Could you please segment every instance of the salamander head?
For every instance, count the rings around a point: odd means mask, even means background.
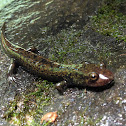
[[[96,87],[103,86],[108,84],[112,81],[114,80],[114,76],[113,76],[112,72],[106,69],[104,69],[98,72],[90,72],[89,74],[88,83],[87,81],[87,86]]]
[[[88,64],[83,68],[84,72],[85,73],[87,74],[86,81],[86,86],[93,87],[97,87],[104,86],[110,83],[114,80],[114,76],[112,72],[107,69],[103,66],[92,64]]]

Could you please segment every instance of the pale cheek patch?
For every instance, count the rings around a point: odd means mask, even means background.
[[[103,76],[105,75],[99,74],[99,77],[102,79],[108,79],[108,77]]]

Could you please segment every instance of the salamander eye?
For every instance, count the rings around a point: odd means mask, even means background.
[[[96,81],[98,78],[99,77],[97,73],[93,72],[91,74],[90,72],[90,76],[89,74],[91,80],[94,81]]]

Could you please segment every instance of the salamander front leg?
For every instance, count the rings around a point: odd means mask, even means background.
[[[59,91],[60,94],[64,94],[63,93],[67,88],[67,83],[64,79],[64,81],[62,81],[56,84],[55,88]]]

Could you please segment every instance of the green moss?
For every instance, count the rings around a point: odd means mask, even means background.
[[[125,23],[126,25],[126,15],[123,15],[123,14],[119,12],[119,6],[122,1],[116,0],[108,0],[105,5],[101,8],[99,10],[97,15],[92,17],[93,24],[93,28],[97,31],[105,35],[109,36],[113,36],[118,41],[125,41],[126,43],[126,36],[123,31],[123,29],[124,31],[126,27]]]
[[[5,118],[12,123],[17,125],[22,124],[27,125],[27,122],[26,115],[30,115],[32,116],[31,121],[32,126],[39,126],[41,117],[44,112],[44,107],[49,105],[52,93],[51,95],[51,90],[54,90],[53,83],[49,83],[48,81],[42,81],[41,79],[36,82],[35,81],[36,85],[35,90],[30,92],[26,95],[20,96],[22,97],[17,96],[14,101],[11,102],[8,107],[8,110],[5,115]],[[79,30],[70,29],[66,30],[63,30],[55,36],[48,36],[45,42],[50,44],[53,40],[53,44],[50,53],[49,58],[52,60],[63,63],[69,63],[77,59],[78,61],[80,54],[82,57],[81,52],[87,52],[87,53],[91,51],[99,55],[100,59],[101,57],[107,60],[108,61],[110,61],[106,59],[111,56],[111,52],[106,46],[96,45],[96,48],[91,46],[90,42],[84,41],[86,42],[82,42],[82,37],[84,30]],[[92,25],[94,29],[95,30],[105,35],[111,36],[115,37],[118,41],[122,41],[122,40],[126,42],[126,35],[124,35],[122,30],[120,29],[125,29],[126,20],[126,16],[120,13],[118,13],[118,5],[121,3],[116,0],[111,1],[113,2],[109,2],[109,4],[105,4],[102,8],[100,8],[97,15],[92,18],[93,25]],[[100,118],[96,119],[88,117],[85,120],[85,116],[84,114],[79,118],[80,120],[80,125],[95,125],[102,119]],[[70,124],[74,124],[74,122],[68,120],[67,124],[72,123]],[[42,126],[48,125],[47,123],[43,123]],[[72,56],[70,56],[70,61],[67,55],[71,55],[72,53]],[[69,103],[64,105],[65,107],[70,105],[69,104]],[[95,49],[99,47],[99,50]]]
[[[68,58],[67,56],[70,54],[74,53],[75,54],[74,59],[79,56],[77,55],[80,51],[82,49],[81,46],[78,48],[76,48],[76,47],[80,40],[80,38],[83,32],[83,30],[77,30],[77,31],[73,29],[69,29],[67,30],[63,30],[55,36],[53,36],[49,39],[52,39],[49,41],[53,41],[54,44],[49,57],[50,59],[61,63],[66,63],[66,64],[70,62],[71,62]],[[48,37],[47,40],[48,42]]]
[[[35,124],[34,117],[36,117],[36,115],[40,120],[43,112],[44,106],[48,106],[50,102],[51,97],[51,93],[49,96],[50,89],[51,91],[53,87],[53,84],[46,81],[39,80],[36,82],[36,86],[34,91],[30,92],[29,93],[25,95],[25,94],[21,96],[16,96],[14,101],[11,101],[7,108],[7,110],[4,116],[11,124],[19,125],[23,125],[32,124],[32,126],[35,126],[40,125],[40,121],[39,119],[39,124],[37,121]],[[46,123],[43,124],[46,125]]]
[[[38,123],[34,122],[36,121],[32,121],[31,126],[49,126],[50,122],[45,122],[45,120],[42,124]]]
[[[85,126],[83,125],[88,126],[97,126],[97,125],[100,121],[102,118],[100,116],[98,119],[94,119],[92,116],[92,118],[87,116],[86,114],[85,116],[86,111],[88,108],[87,106],[86,108],[82,114],[80,118],[80,125],[78,126]]]

